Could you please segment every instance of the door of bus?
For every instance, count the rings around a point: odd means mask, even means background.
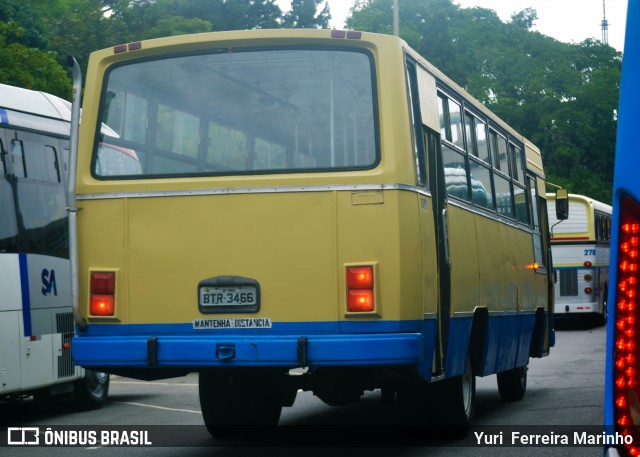
[[[438,171],[443,169],[440,141],[440,135],[432,130],[424,127],[424,136],[428,163],[430,188],[432,196],[433,211],[437,258],[438,274],[438,331],[437,348],[441,358],[436,362],[438,371],[443,372],[445,364],[447,345],[448,347],[451,304],[451,260],[449,252],[449,243],[447,221],[447,211],[448,205],[444,174]]]
[[[426,280],[435,279],[436,293],[427,294],[426,300],[436,299],[436,307],[437,329],[433,370],[435,376],[444,374],[446,349],[448,344],[451,304],[451,274],[447,225],[447,198],[440,143],[440,135],[435,129],[439,121],[433,118],[431,111],[428,109],[427,92],[435,89],[435,79],[429,75],[412,59],[407,58],[407,75],[409,83],[416,157],[418,165],[418,184],[431,193],[432,219],[428,211],[422,211],[422,232],[423,256],[431,256],[435,253],[436,261],[425,258],[424,268],[437,268],[437,275],[428,276]],[[429,303],[425,303],[431,315],[434,307]],[[427,284],[426,291],[430,288],[432,284]],[[425,92],[419,89],[429,87]]]

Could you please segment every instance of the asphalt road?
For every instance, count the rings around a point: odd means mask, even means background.
[[[283,409],[279,427],[275,432],[247,441],[217,441],[210,437],[203,425],[198,398],[197,375],[154,382],[145,382],[116,377],[112,378],[109,401],[100,411],[76,412],[64,402],[43,407],[29,399],[17,402],[0,402],[0,422],[13,427],[39,427],[42,439],[47,428],[70,430],[95,430],[97,443],[74,447],[0,447],[2,457],[21,456],[175,456],[195,457],[214,455],[224,457],[240,455],[272,456],[297,455],[302,451],[308,456],[331,454],[357,456],[477,456],[491,455],[508,456],[601,456],[602,448],[595,446],[537,446],[530,444],[511,447],[512,434],[543,436],[560,441],[561,435],[566,433],[574,444],[574,432],[592,435],[603,420],[604,364],[605,329],[601,327],[570,326],[556,331],[556,346],[549,357],[532,360],[529,368],[527,393],[521,402],[505,403],[500,400],[495,376],[477,379],[477,399],[474,425],[466,439],[457,441],[444,440],[436,433],[417,436],[403,428],[395,410],[382,406],[380,391],[368,392],[359,403],[343,407],[330,407],[309,393],[299,393],[293,407]],[[111,447],[100,444],[100,433],[114,429],[126,425],[127,438],[161,442],[166,447]],[[478,446],[479,433],[483,433],[481,441],[484,446]],[[0,433],[6,435],[6,426]]]

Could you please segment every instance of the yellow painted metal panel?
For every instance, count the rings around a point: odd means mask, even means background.
[[[475,230],[475,218],[474,213],[450,204],[447,211],[447,221],[449,237],[449,249],[451,261],[451,313],[473,311],[477,305],[479,300],[478,243]]]

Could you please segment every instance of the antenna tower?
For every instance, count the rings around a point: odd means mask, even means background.
[[[603,18],[601,22],[602,34],[602,40],[601,40],[603,44],[608,45],[608,21],[606,18],[605,0],[603,0]]]

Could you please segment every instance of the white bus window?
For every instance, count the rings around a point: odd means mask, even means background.
[[[98,154],[96,160],[96,170],[99,175],[104,176],[139,175],[142,173],[140,161],[135,151],[128,149],[105,143],[101,143],[99,147]]]
[[[498,213],[509,218],[514,218],[513,209],[513,202],[510,182],[506,179],[494,173],[494,178],[496,198],[496,204]]]
[[[207,164],[215,171],[230,170],[244,170],[247,157],[248,144],[246,134],[236,129],[230,128],[215,122],[210,122],[208,136]]]
[[[22,141],[18,140],[11,140],[11,147],[12,169],[12,174],[16,177],[22,178],[26,177],[24,156],[23,145]]]
[[[447,117],[447,113],[446,109],[447,99],[444,95],[438,94],[437,100],[438,104],[438,110],[440,125],[440,130],[441,138],[451,141],[451,137],[449,129],[447,128],[448,124]]]
[[[490,163],[488,141],[487,142],[486,124],[482,121],[476,118],[475,121],[475,136],[477,152],[477,156],[486,163]]]
[[[442,149],[443,160],[445,179],[445,183],[447,190],[447,194],[464,200],[468,200],[469,196],[467,180],[467,173],[464,155],[455,150],[455,149],[443,144]]]
[[[531,206],[532,223],[534,248],[534,259],[540,269],[545,269],[546,267],[543,252],[541,229],[540,222],[541,214],[539,213],[540,209],[538,198],[537,183],[535,178],[529,177],[529,183]]]
[[[526,225],[530,225],[530,209],[527,198],[526,192],[524,188],[518,185],[514,185],[514,199],[515,203],[516,219],[520,222]]]
[[[0,139],[0,175],[4,175],[8,174],[7,169],[7,167],[5,163],[7,156],[6,152],[4,148],[4,144]]]
[[[491,172],[489,168],[479,163],[474,160],[470,160],[471,174],[470,172],[471,182],[471,186],[472,202],[487,209],[495,209],[494,204],[493,193],[491,179]]]
[[[27,178],[34,180],[56,182],[61,182],[60,175],[58,170],[59,166],[56,150],[51,146],[46,146],[40,143],[32,141],[24,141],[22,144],[24,148],[24,160],[26,175]]]
[[[285,151],[283,147],[260,138],[257,138],[255,142],[255,152],[254,169],[282,169],[286,168],[286,158]]]
[[[509,175],[509,168],[507,144],[506,138],[495,131],[490,129],[490,136],[491,146],[493,153],[493,165],[495,169],[500,170],[503,174]]]
[[[144,143],[146,136],[147,114],[147,102],[144,98],[131,94],[123,94],[124,109],[122,127],[122,132],[118,132],[124,139],[139,143]]]
[[[11,185],[8,179],[4,176],[0,176],[0,252],[17,252],[18,248],[18,227],[15,210],[14,193]]]
[[[467,151],[468,153],[477,157],[477,150],[475,146],[475,142],[473,134],[474,126],[474,122],[476,119],[469,112],[465,112],[465,117],[464,128],[467,147]]]
[[[462,117],[460,105],[456,102],[450,99],[449,100],[449,116],[451,132],[451,142],[457,146],[461,149],[464,149],[464,144],[462,126]]]
[[[511,158],[513,164],[512,168],[513,172],[513,176],[517,181],[523,185],[525,184],[524,165],[524,156],[522,148],[521,148],[510,143],[509,146]]]
[[[192,158],[197,158],[198,154],[199,136],[199,120],[197,117],[182,111],[173,109],[165,105],[161,104],[158,109],[158,119],[156,145],[158,148],[184,156]]]

